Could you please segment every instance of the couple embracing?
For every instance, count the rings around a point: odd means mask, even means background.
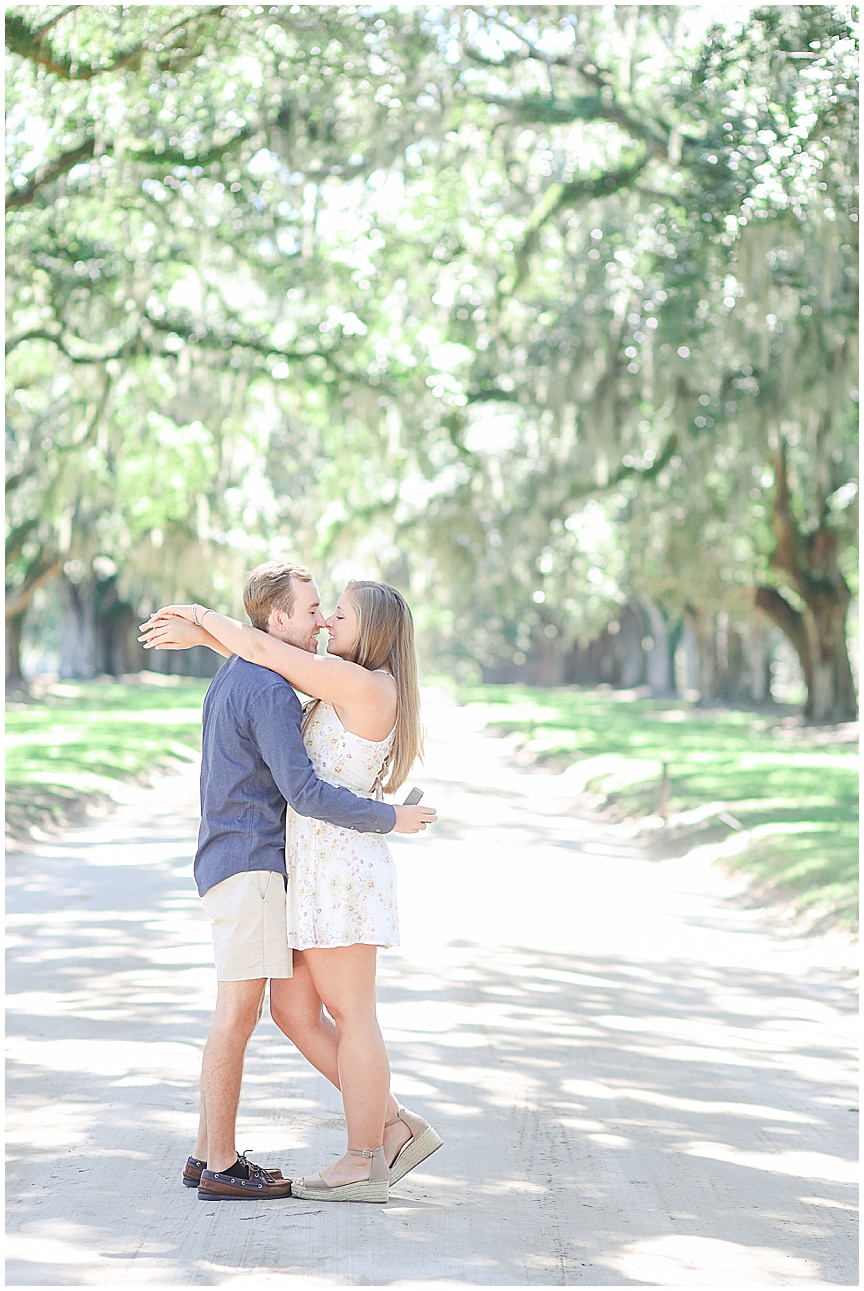
[[[385,833],[418,833],[437,818],[433,809],[383,803],[382,792],[400,788],[421,748],[417,667],[411,611],[398,590],[375,582],[349,582],[329,620],[322,617],[318,588],[307,569],[272,561],[251,571],[243,592],[251,628],[199,605],[165,607],[142,626],[144,648],[183,649],[202,643],[226,657],[204,700],[201,787],[202,816],[194,874],[205,911],[211,919],[218,985],[215,1015],[202,1060],[199,1136],[182,1178],[203,1199],[298,1197],[317,1200],[386,1202],[389,1187],[436,1150],[443,1141],[425,1119],[399,1105],[390,1090],[389,1062],[375,1012],[376,947],[398,946],[395,872]],[[346,1154],[319,1174],[293,1181],[236,1153],[235,1130],[245,1051],[261,1013],[269,979],[271,1018],[311,1064],[341,1091],[348,1135]],[[326,655],[316,654],[320,629],[330,632]],[[302,709],[293,687],[314,698]]]

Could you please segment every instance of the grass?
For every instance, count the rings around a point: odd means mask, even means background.
[[[33,700],[13,700],[7,704],[6,804],[8,838],[16,844],[47,830],[82,820],[90,808],[110,802],[115,786],[129,780],[143,782],[175,763],[193,759],[200,749],[201,706],[209,681],[143,673],[131,681],[36,683]]]
[[[633,693],[569,688],[531,689],[516,686],[460,687],[461,702],[480,705],[489,727],[514,737],[527,756],[558,771],[569,766],[568,779],[574,791],[592,790],[612,817],[641,817],[668,854],[707,842],[724,843],[726,867],[747,877],[760,897],[784,902],[815,926],[858,926],[857,744],[853,728],[807,728],[781,710],[777,714],[729,710],[701,710],[685,703],[634,697]],[[665,808],[661,789],[663,763],[668,767]]]
[[[812,920],[854,927],[857,919],[857,748],[850,730],[799,727],[792,718],[732,710],[700,710],[679,702],[634,698],[631,694],[568,688],[531,690],[515,686],[461,686],[460,701],[479,705],[490,727],[515,737],[527,756],[559,771],[567,767],[570,788],[596,793],[611,816],[642,818],[668,853],[706,842],[728,843],[725,865],[747,876],[757,892],[782,900]],[[7,705],[7,832],[13,842],[80,819],[90,807],[110,801],[112,787],[129,779],[143,781],[177,761],[192,759],[200,750],[200,709],[209,681],[143,673],[132,681],[43,684],[34,700]],[[662,763],[668,764],[668,817],[661,836],[659,813]]]

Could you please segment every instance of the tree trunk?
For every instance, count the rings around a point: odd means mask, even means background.
[[[6,679],[7,689],[20,692],[29,690],[21,667],[21,646],[26,617],[37,589],[53,580],[60,572],[61,566],[53,550],[40,545],[36,554],[30,561],[20,582],[7,581],[5,614],[6,628]],[[22,526],[6,540],[7,573],[23,557],[24,543],[32,527],[28,524]]]
[[[808,719],[815,722],[841,722],[854,720],[857,715],[857,699],[846,641],[846,619],[848,604],[839,604],[832,598],[815,598],[808,604],[803,616],[811,663],[805,714]]]
[[[99,641],[99,671],[115,676],[142,671],[148,664],[148,657],[137,640],[139,632],[137,620],[140,616],[136,615],[130,605],[118,601],[100,614],[97,621]]]
[[[814,598],[802,612],[796,611],[774,587],[761,587],[756,590],[755,603],[783,632],[794,648],[800,661],[807,691],[804,714],[808,720],[819,723],[853,721],[857,715],[857,698],[846,642],[846,605],[838,605],[834,598]]]
[[[747,703],[753,700],[752,683],[745,646],[744,638],[737,624],[733,623],[729,611],[721,611],[716,618],[716,651],[718,675],[716,690],[717,697],[729,704]]]
[[[74,581],[65,572],[61,577],[61,584],[64,612],[61,633],[60,662],[60,677],[73,679],[92,679],[96,674],[95,578],[91,571],[78,581]]]
[[[685,617],[678,649],[679,661],[678,674],[676,678],[679,691],[692,698],[692,693],[699,691],[699,651],[698,644],[692,623],[689,617]]]
[[[116,676],[140,671],[147,666],[148,656],[137,641],[139,616],[135,612],[132,605],[121,598],[118,589],[117,574],[112,574],[97,580],[94,591],[95,651],[95,672]]]
[[[641,685],[645,679],[646,658],[642,645],[642,639],[644,635],[642,615],[635,605],[629,604],[623,608],[620,618],[620,631],[619,635],[621,655],[621,663],[619,684],[622,689],[632,689]]]
[[[619,685],[620,671],[620,653],[618,636],[610,633],[608,629],[604,629],[599,639],[601,646],[601,668],[600,679],[601,683],[615,686]]]
[[[6,619],[5,640],[6,662],[6,683],[7,693],[20,692],[27,692],[28,688],[24,678],[21,663],[21,645],[24,625],[26,617],[26,609],[10,616]]]
[[[544,686],[557,686],[563,684],[564,674],[564,659],[563,652],[558,639],[544,637],[538,641],[534,664],[535,685]]]
[[[823,517],[814,531],[804,535],[792,510],[788,478],[785,441],[781,438],[774,456],[775,494],[772,521],[775,537],[775,548],[768,565],[781,573],[805,604],[802,612],[793,606],[776,587],[764,585],[755,590],[755,603],[784,633],[799,656],[807,690],[805,717],[812,722],[851,722],[857,715],[858,705],[846,641],[846,620],[851,593],[839,566],[838,537]]]
[[[761,705],[771,702],[771,662],[773,650],[772,631],[765,623],[763,617],[750,615],[742,627],[742,638],[746,664],[747,687],[750,699],[756,704]]]
[[[715,613],[713,609],[688,605],[686,615],[692,628],[697,654],[697,665],[699,700],[700,705],[709,705],[717,699],[717,678],[718,670]]]
[[[593,687],[598,685],[601,679],[603,662],[603,652],[600,638],[595,638],[588,643],[587,652],[588,674],[588,684]]]
[[[650,635],[653,643],[647,650],[647,665],[648,683],[651,689],[652,696],[660,698],[675,695],[675,687],[666,622],[659,607],[647,596],[642,595],[639,599],[648,619]]]
[[[566,657],[565,678],[565,684],[588,685],[587,672],[587,652],[581,642],[576,642],[571,647]]]

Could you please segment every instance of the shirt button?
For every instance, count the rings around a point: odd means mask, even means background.
[[[380,833],[381,831],[381,829],[380,828],[376,828],[376,832]]]

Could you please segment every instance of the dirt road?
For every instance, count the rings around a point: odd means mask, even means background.
[[[195,771],[131,794],[113,816],[10,859],[8,1264],[6,1285],[307,1286],[350,1285],[855,1286],[855,1020],[850,949],[842,939],[807,942],[788,936],[736,901],[729,885],[699,856],[648,862],[624,832],[598,823],[567,793],[567,780],[518,768],[503,743],[476,730],[476,719],[440,700],[430,708],[431,750],[421,781],[442,819],[431,838],[393,840],[400,873],[402,948],[381,955],[381,1014],[398,1097],[434,1121],[446,1146],[395,1188],[387,1207],[301,1202],[206,1204],[179,1182],[194,1133],[197,1073],[214,993],[208,927],[197,907],[190,868],[197,818]],[[309,1173],[341,1151],[343,1129],[338,1097],[265,1020],[254,1035],[247,1063],[237,1146],[290,1173]]]

